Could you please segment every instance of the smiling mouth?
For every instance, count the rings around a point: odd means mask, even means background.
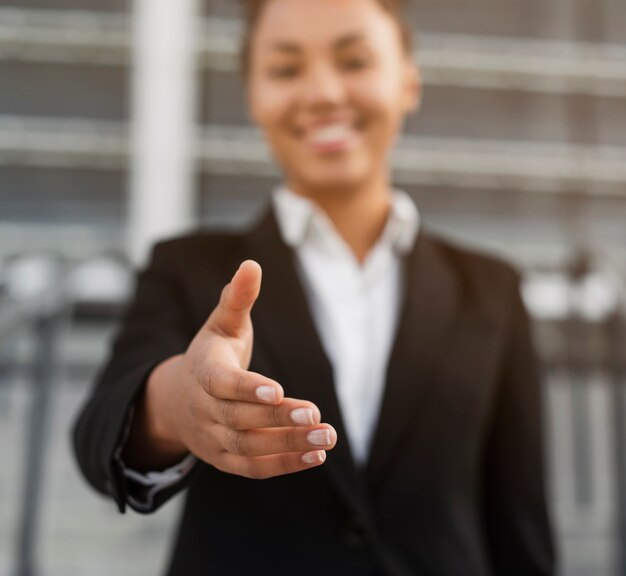
[[[350,124],[343,122],[340,122],[309,129],[305,134],[305,140],[308,145],[314,152],[321,153],[338,152],[347,150],[353,146],[357,139],[358,135],[358,129]]]

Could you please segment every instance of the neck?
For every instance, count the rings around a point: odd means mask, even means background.
[[[358,262],[362,263],[379,238],[383,231],[389,214],[391,199],[391,188],[387,180],[367,186],[349,190],[343,189],[316,191],[307,189],[299,185],[289,184],[291,190],[314,201],[325,213],[329,218],[342,238],[350,248]]]

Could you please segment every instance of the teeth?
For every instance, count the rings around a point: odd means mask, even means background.
[[[344,124],[336,124],[317,129],[311,134],[311,141],[315,144],[327,144],[343,140],[349,137],[351,132],[350,128]]]

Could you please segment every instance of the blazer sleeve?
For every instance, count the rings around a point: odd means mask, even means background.
[[[120,457],[121,449],[129,425],[134,403],[143,390],[151,371],[165,359],[185,351],[193,336],[191,316],[175,272],[175,262],[181,258],[172,242],[155,245],[148,267],[139,274],[134,296],[124,316],[107,363],[98,376],[91,394],[78,417],[73,430],[74,449],[80,469],[90,484],[102,493],[113,496],[120,511],[124,512],[128,501],[129,481]],[[184,481],[173,485],[161,494],[157,507],[188,483],[188,475]]]
[[[545,486],[541,394],[540,377],[537,358],[531,339],[530,321],[520,295],[519,278],[516,274],[509,316],[510,320],[501,376],[497,393],[492,422],[487,441],[483,489],[484,514],[489,553],[493,574],[500,576],[546,576],[555,574],[555,557],[546,500]]]

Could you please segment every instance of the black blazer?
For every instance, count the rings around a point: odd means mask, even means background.
[[[256,259],[264,269],[261,295],[252,312],[256,340],[250,369],[278,380],[288,396],[312,400],[320,408],[323,420],[335,426],[339,440],[323,466],[299,473],[260,481],[227,474],[201,462],[187,479],[159,495],[155,509],[185,486],[189,488],[168,574],[172,576],[220,575],[453,576],[540,576],[554,574],[554,556],[545,500],[539,379],[526,316],[519,294],[519,276],[508,266],[491,258],[456,248],[422,230],[406,262],[405,299],[389,365],[382,408],[367,467],[359,470],[352,460],[334,388],[332,371],[317,335],[296,270],[293,253],[281,240],[271,211],[252,231],[242,234],[202,232],[156,245],[150,265],[139,275],[136,295],[127,312],[110,359],[74,429],[75,451],[82,471],[93,486],[114,497],[123,512],[129,487],[122,473],[119,449],[129,411],[155,364],[183,351],[218,301],[221,290],[244,258]]]

